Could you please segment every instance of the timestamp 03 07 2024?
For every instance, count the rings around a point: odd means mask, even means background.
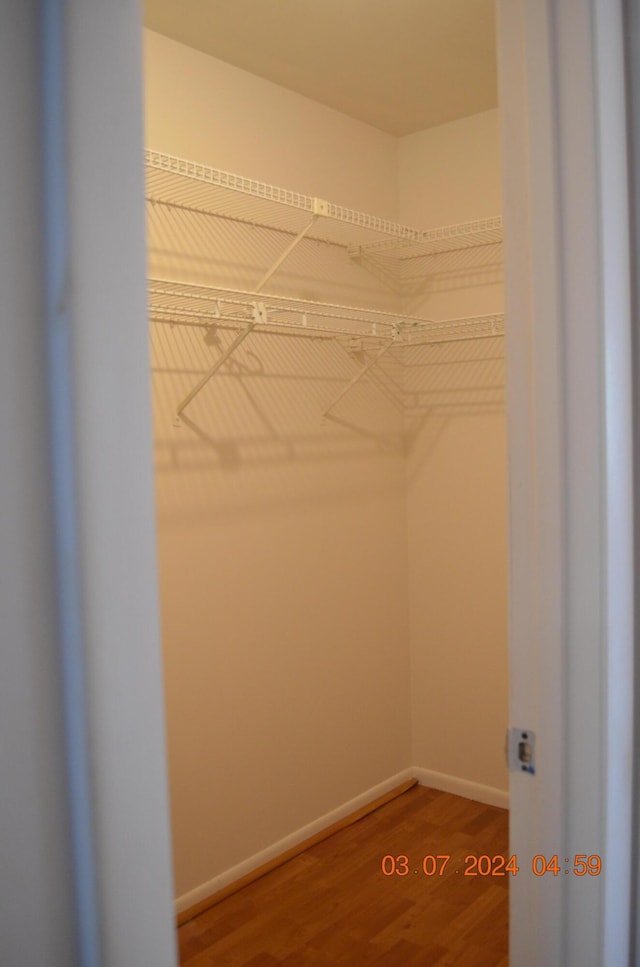
[[[464,859],[464,863],[459,863],[454,873],[470,877],[494,877],[515,876],[528,871],[537,877],[547,876],[574,875],[579,877],[590,876],[598,876],[602,870],[602,860],[598,854],[576,854],[571,857],[561,857],[557,854],[546,856],[539,853],[531,859],[530,863],[519,861],[517,856],[513,855],[508,858],[500,854],[492,856],[488,854],[469,854]],[[412,863],[407,855],[401,854],[396,855],[386,854],[381,861],[381,873],[387,877],[412,875],[443,876],[451,860],[451,854],[425,855],[417,863]],[[453,868],[449,867],[448,873],[454,872]]]

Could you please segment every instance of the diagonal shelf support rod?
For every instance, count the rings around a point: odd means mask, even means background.
[[[319,216],[315,213],[308,224],[299,232],[272,266],[263,277],[257,286],[256,292],[261,292],[263,288],[292,252],[312,228]]]
[[[398,329],[396,326],[392,338],[380,348],[376,354],[356,373],[340,393],[322,413],[322,417],[326,418],[336,406],[351,390],[378,362],[383,355],[395,344],[398,334]]]
[[[266,309],[264,303],[254,303],[254,319],[243,329],[210,369],[177,406],[175,424],[180,427],[180,417],[185,409],[236,350],[252,331],[258,323],[267,323]],[[260,281],[256,288],[256,293],[260,292],[271,278],[311,229],[322,212],[324,203],[321,199],[314,199],[314,205],[316,209],[311,219],[290,243]]]
[[[267,321],[264,303],[256,303],[253,310],[253,318],[245,328],[240,331],[236,337],[214,364],[179,404],[176,410],[176,420],[179,421],[181,415],[188,405],[231,356],[252,331],[259,322],[263,323]]]

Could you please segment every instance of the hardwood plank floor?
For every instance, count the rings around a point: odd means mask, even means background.
[[[508,811],[418,786],[345,829],[318,844],[196,917],[178,930],[180,964],[186,967],[306,967],[348,967],[367,964],[394,967],[429,965],[436,967],[508,967],[508,887],[511,876],[463,875],[472,865],[466,856],[506,856],[508,841]],[[450,855],[442,876],[423,873],[423,857]],[[385,876],[381,869],[384,856],[394,857],[398,872]]]

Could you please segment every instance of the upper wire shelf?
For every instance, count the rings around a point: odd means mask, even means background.
[[[340,245],[353,250],[351,254],[366,252],[376,255],[405,259],[501,242],[502,238],[502,219],[497,217],[469,222],[426,231],[332,203],[320,198],[292,191],[146,148],[144,157],[146,172],[146,197],[151,202],[189,211],[204,213],[258,227],[274,229],[296,236],[308,226],[309,220],[313,218],[313,225],[306,233],[308,239]]]

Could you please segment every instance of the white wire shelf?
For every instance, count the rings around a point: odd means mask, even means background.
[[[416,240],[389,240],[367,244],[360,247],[361,251],[373,255],[377,255],[403,261],[434,255],[499,244],[503,241],[503,225],[501,216],[496,216],[419,232]]]
[[[264,313],[259,316],[254,331],[285,333],[309,338],[328,337],[359,337],[364,339],[386,341],[394,339],[397,346],[416,346],[439,342],[500,336],[504,334],[504,318],[502,314],[487,315],[441,320],[333,304],[167,280],[151,279],[149,283],[149,301],[150,317],[154,322],[200,327],[242,328],[256,319],[256,306],[264,306]]]
[[[429,230],[421,230],[269,184],[147,149],[145,153],[146,193],[148,203],[187,213],[210,216],[241,227],[240,238],[248,227],[282,233],[282,248],[252,291],[157,278],[149,280],[150,318],[156,323],[209,329],[216,327],[238,330],[234,338],[192,389],[176,406],[177,426],[183,411],[251,334],[260,332],[316,339],[323,338],[358,341],[367,346],[366,361],[323,413],[327,417],[348,392],[375,368],[384,354],[393,349],[503,336],[505,320],[501,314],[439,320],[362,307],[267,294],[263,290],[282,265],[303,242],[321,242],[344,248],[347,259],[380,276],[385,284],[400,292],[398,284],[425,274],[425,264],[413,261],[435,255],[498,245],[502,242],[502,220],[498,216]],[[455,255],[456,263],[468,257]]]
[[[352,250],[351,255],[360,252],[403,259],[498,243],[502,240],[502,219],[498,217],[443,227],[426,231],[338,205],[322,199],[289,190],[153,150],[145,149],[146,195],[148,201],[188,211],[198,212],[257,227],[279,231],[295,237],[305,230],[307,239],[340,245]]]
[[[307,195],[147,149],[145,153],[146,195],[149,201],[192,211],[205,213],[259,227],[273,229],[296,235],[314,218],[315,222],[308,239],[343,245],[368,243],[390,238],[408,241],[416,239],[416,229]]]

